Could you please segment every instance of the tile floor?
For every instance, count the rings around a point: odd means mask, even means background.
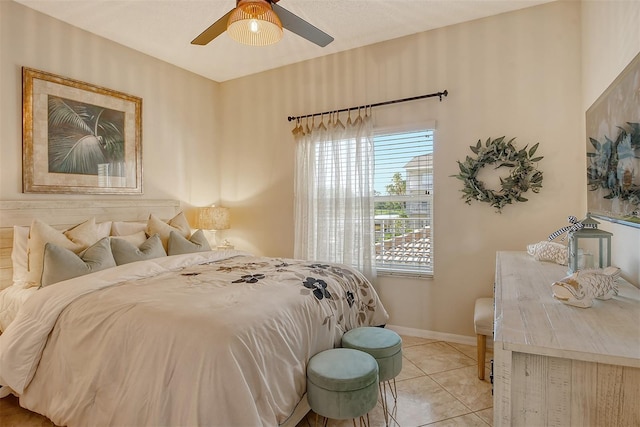
[[[477,379],[476,354],[476,347],[467,345],[407,336],[403,336],[403,368],[396,380],[398,396],[395,412],[396,423],[390,425],[406,427],[429,426],[439,427],[450,426],[492,426],[493,420],[491,386],[489,379],[489,361],[492,357],[491,349],[488,349],[485,381]],[[11,396],[0,400],[0,424],[4,427],[48,427],[54,425],[46,418],[19,407],[17,398]],[[371,426],[384,426],[385,424],[380,404],[369,413]],[[311,412],[297,427],[314,426],[316,415]],[[343,421],[330,420],[329,426],[353,426],[351,420]]]

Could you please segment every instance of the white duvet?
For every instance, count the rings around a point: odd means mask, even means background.
[[[364,325],[383,325],[388,317],[373,289],[359,273],[343,266],[290,260],[252,257],[235,251],[213,252],[176,256],[129,264],[62,282],[39,290],[27,300],[15,319],[0,337],[0,384],[10,387],[19,397],[22,406],[47,416],[58,425],[79,426],[105,425],[128,426],[251,426],[280,424],[290,416],[306,390],[306,363],[314,354],[337,344],[345,330]]]
[[[4,331],[16,316],[20,308],[29,297],[36,292],[37,288],[31,287],[24,283],[17,283],[1,290],[0,291],[0,332]]]

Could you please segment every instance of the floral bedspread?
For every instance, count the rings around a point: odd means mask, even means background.
[[[359,326],[367,326],[371,324],[373,313],[382,307],[374,290],[368,280],[358,271],[340,264],[327,264],[296,260],[276,258],[257,260],[248,260],[243,257],[229,259],[217,264],[217,272],[228,273],[231,283],[267,284],[270,280],[274,280],[281,284],[293,286],[301,286],[300,294],[316,301],[319,306],[323,306],[325,315],[322,319],[322,324],[330,328],[336,327],[342,333]],[[378,317],[380,323],[376,326],[383,325],[386,321],[386,317]]]
[[[343,265],[318,263],[290,259],[255,257],[236,251],[213,251],[196,254],[175,256],[124,265],[42,288],[29,298],[16,318],[0,337],[0,384],[11,387],[20,397],[21,405],[47,416],[58,425],[76,426],[109,425],[279,425],[290,416],[306,391],[306,363],[318,352],[338,345],[344,332],[355,327],[386,324],[388,317],[373,287],[359,272]]]

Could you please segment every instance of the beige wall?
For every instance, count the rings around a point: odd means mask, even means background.
[[[585,112],[618,75],[640,51],[640,1],[584,1],[582,7],[582,85],[583,101],[581,111]],[[622,268],[626,278],[636,285],[640,285],[640,229],[602,221],[601,228],[613,233],[612,244],[613,264]],[[587,137],[582,126],[583,138]]]
[[[639,50],[638,29],[640,2],[617,2],[558,2],[441,29],[301,63],[241,79],[218,84],[67,25],[12,2],[0,1],[0,200],[89,198],[97,196],[56,196],[21,194],[21,113],[20,66],[28,66],[140,96],[143,100],[145,198],[178,198],[186,204],[202,205],[218,201],[232,208],[232,229],[224,232],[239,248],[273,256],[293,255],[293,167],[294,147],[287,116],[388,100],[448,89],[451,94],[442,101],[425,100],[373,110],[376,123],[437,121],[435,240],[436,270],[434,280],[382,277],[376,284],[396,326],[471,336],[474,298],[491,294],[496,250],[523,250],[527,244],[543,240],[548,234],[566,223],[566,215],[582,215],[586,208],[584,165],[584,112]],[[497,214],[486,204],[465,205],[460,197],[456,160],[462,160],[476,139],[501,136],[515,137],[518,145],[539,143],[545,182],[542,192]],[[614,260],[638,281],[639,230],[607,224],[614,233]]]
[[[544,240],[549,234],[565,224],[567,215],[584,215],[585,196],[583,191],[584,155],[580,70],[580,6],[574,2],[559,2],[432,31],[297,64],[222,84],[224,131],[221,171],[223,175],[222,198],[239,213],[229,234],[238,245],[267,255],[291,256],[293,249],[293,167],[294,146],[286,116],[309,113],[423,94],[447,89],[451,94],[440,103],[436,98],[373,110],[376,124],[392,122],[394,117],[410,122],[437,120],[435,159],[435,279],[379,278],[377,285],[394,325],[453,334],[473,335],[472,311],[475,298],[492,294],[496,250],[524,250],[527,244]],[[540,143],[539,154],[546,156],[539,166],[544,173],[543,192],[531,195],[529,201],[505,208],[501,215],[486,204],[462,202],[459,181],[449,176],[458,172],[456,162],[471,153],[468,147],[479,139],[502,136],[515,137],[517,145]]]
[[[13,2],[0,1],[0,200],[13,200],[79,198],[93,198],[97,196],[63,196],[22,194],[22,136],[21,67],[26,66],[113,89],[143,98],[143,155],[144,195],[134,197],[151,199],[166,198],[180,199],[184,204],[205,205],[219,200],[219,179],[216,149],[220,141],[219,84],[71,26]],[[106,198],[123,198],[123,196],[99,196]]]

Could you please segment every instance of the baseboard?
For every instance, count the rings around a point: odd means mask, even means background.
[[[387,325],[386,327],[402,335],[438,340],[474,346],[477,344],[477,340],[475,336],[466,336],[454,334],[425,330],[393,325]],[[487,347],[493,347],[493,340],[488,336],[487,343]]]

